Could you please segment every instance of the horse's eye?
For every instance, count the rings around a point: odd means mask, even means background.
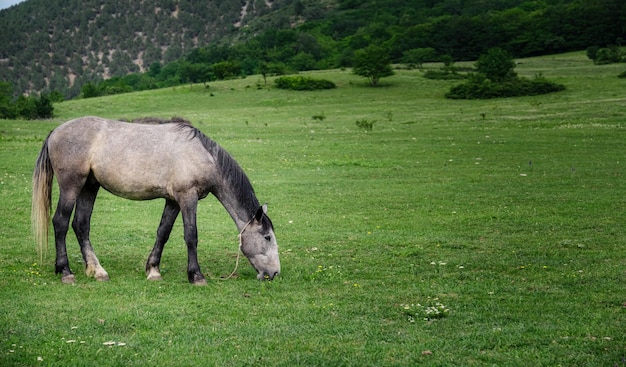
[[[271,236],[267,235],[269,236],[266,236],[264,237],[266,241],[271,241]]]

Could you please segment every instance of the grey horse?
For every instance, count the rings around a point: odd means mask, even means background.
[[[74,211],[72,226],[80,246],[87,275],[103,281],[110,278],[96,257],[89,238],[91,217],[95,200],[100,187],[118,196],[133,200],[165,199],[165,205],[153,248],[146,263],[146,272],[148,280],[161,280],[159,267],[163,250],[178,214],[182,213],[185,241],[188,253],[188,282],[198,285],[207,284],[197,260],[197,234],[196,217],[198,201],[211,193],[220,201],[235,223],[239,231],[240,250],[248,259],[257,272],[257,278],[270,280],[280,273],[279,253],[272,222],[267,215],[267,207],[259,204],[249,179],[233,158],[220,146],[186,121],[182,120],[159,124],[149,123],[130,123],[94,117],[83,117],[63,123],[48,135],[37,159],[33,177],[32,210],[32,223],[39,250],[47,246],[51,207],[52,180],[55,174],[59,188],[59,198],[56,211],[52,219],[56,249],[55,272],[61,275],[62,283],[75,283],[75,278],[70,268],[66,247],[66,238],[72,213]]]

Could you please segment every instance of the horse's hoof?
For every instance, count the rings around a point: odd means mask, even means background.
[[[208,285],[208,281],[207,283],[206,279],[198,279],[200,280],[195,280],[193,283],[194,285],[199,286],[204,286]]]
[[[161,281],[162,279],[161,275],[159,271],[158,267],[151,267],[147,272],[147,280],[152,281]]]
[[[109,275],[105,273],[106,274],[96,274],[95,279],[98,281],[108,281],[110,280]]]
[[[62,276],[61,280],[63,284],[75,284],[75,278],[74,274],[70,274],[68,275]]]

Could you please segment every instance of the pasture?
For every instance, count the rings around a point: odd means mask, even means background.
[[[527,77],[540,74],[567,87],[565,92],[542,96],[480,101],[451,101],[442,96],[456,82],[425,80],[420,70],[398,70],[378,88],[367,87],[364,79],[341,70],[306,73],[336,82],[338,89],[315,92],[289,92],[264,86],[261,76],[214,83],[207,89],[198,85],[59,103],[54,121],[0,121],[0,366],[504,366],[626,366],[626,81],[616,78],[625,65],[594,66],[583,52],[520,60],[516,72]],[[243,257],[235,278],[221,280],[233,270],[237,254],[237,229],[223,207],[211,196],[200,202],[198,211],[199,261],[209,284],[198,288],[187,283],[185,246],[179,217],[162,257],[163,282],[146,281],[144,265],[153,244],[164,201],[132,202],[100,191],[92,221],[92,241],[97,255],[112,280],[99,283],[83,273],[79,248],[72,231],[68,235],[68,253],[77,284],[64,286],[54,271],[54,244],[40,263],[30,231],[30,185],[34,161],[48,132],[63,121],[86,115],[129,119],[148,116],[186,118],[230,152],[247,173],[261,202],[267,202],[280,248],[282,275],[270,283],[257,281],[255,271]],[[355,121],[374,122],[372,132],[359,128]]]

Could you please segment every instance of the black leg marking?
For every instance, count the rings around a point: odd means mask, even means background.
[[[172,200],[166,200],[165,208],[164,208],[160,224],[157,230],[157,235],[155,243],[146,263],[146,273],[149,280],[161,280],[160,269],[159,270],[162,253],[168,240],[176,219],[180,211],[180,208],[176,202]]]

